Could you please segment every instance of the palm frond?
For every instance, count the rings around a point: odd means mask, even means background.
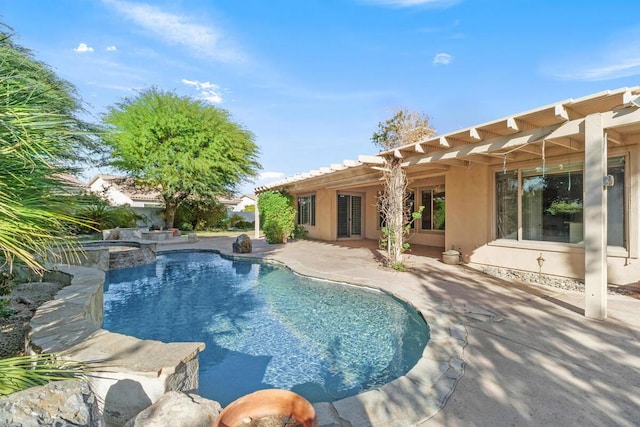
[[[65,360],[58,357],[52,354],[38,354],[31,356],[23,356],[0,359],[0,397],[6,396],[16,392],[24,390],[31,387],[44,385],[52,381],[78,379],[86,375],[86,366],[81,363]]]

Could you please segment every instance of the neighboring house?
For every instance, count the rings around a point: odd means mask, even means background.
[[[244,212],[244,209],[248,206],[255,206],[257,199],[256,195],[243,195],[238,198],[220,198],[217,200],[226,207],[227,211],[227,217],[230,217],[234,215],[241,216],[247,222],[254,222],[255,217],[254,212]]]
[[[135,186],[132,179],[119,176],[107,175],[97,175],[88,184],[89,190],[94,193],[108,200],[111,204],[118,206],[128,206],[144,219],[139,221],[138,225],[148,227],[155,226],[164,227],[164,204],[158,192],[146,190]]]
[[[216,200],[220,203],[223,204],[227,211],[227,212],[234,211],[237,205],[241,202],[241,198],[232,198],[220,197]]]
[[[243,212],[247,206],[255,206],[257,199],[258,198],[254,195],[247,195],[245,194],[241,196],[240,197],[238,202],[232,209],[233,212]]]
[[[599,93],[579,99],[571,99],[431,138],[372,156],[360,156],[358,160],[346,161],[256,188],[256,193],[284,189],[297,198],[299,224],[304,225],[311,238],[332,241],[343,239],[379,239],[381,219],[376,208],[384,155],[401,158],[409,180],[410,198],[415,206],[425,206],[422,219],[415,222],[411,243],[459,250],[465,262],[581,279],[585,280],[586,316],[600,318],[606,317],[606,282],[623,285],[637,283],[640,274],[640,86]]]
[[[64,173],[66,174],[57,174],[55,177],[63,183],[63,188],[65,192],[71,195],[77,195],[87,193],[89,189],[88,185],[79,180],[78,178],[72,175]]]

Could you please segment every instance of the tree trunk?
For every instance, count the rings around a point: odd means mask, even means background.
[[[174,226],[174,222],[176,210],[176,205],[173,203],[166,203],[165,212],[165,224],[167,229],[175,227]]]
[[[404,202],[406,189],[406,185],[404,173],[398,159],[393,158],[389,163],[389,225],[389,236],[388,255],[391,266],[394,266],[402,262],[403,243],[404,231]]]

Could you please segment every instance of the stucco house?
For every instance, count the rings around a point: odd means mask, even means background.
[[[68,194],[73,195],[80,195],[88,192],[89,190],[88,185],[81,181],[76,176],[66,173],[54,175],[62,184],[62,191]]]
[[[249,206],[255,206],[256,202],[257,202],[257,198],[255,195],[251,194],[244,194],[239,197],[238,202],[232,209],[233,212],[242,212]]]
[[[414,223],[415,234],[410,243],[459,250],[465,263],[514,269],[585,280],[585,315],[596,318],[606,318],[606,283],[623,285],[637,283],[640,277],[640,86],[602,92],[577,99],[570,99],[437,136],[375,155],[366,155],[256,188],[256,193],[272,190],[285,190],[297,198],[298,222],[306,228],[310,238],[331,241],[343,239],[379,239],[381,220],[377,210],[377,196],[381,190],[381,171],[386,155],[402,159],[409,181],[410,196],[414,206],[425,206],[422,218]]]
[[[88,186],[90,191],[109,201],[112,205],[121,206],[127,205],[140,215],[143,216],[143,220],[139,221],[139,226],[149,227],[154,225],[159,226],[164,226],[164,203],[157,192],[141,189],[135,186],[132,179],[120,176],[108,175],[97,175],[89,181]]]
[[[255,195],[250,195],[244,194],[239,197],[219,197],[218,202],[224,205],[228,212],[243,212],[246,207],[251,206],[256,204],[257,198]]]
[[[218,197],[218,202],[222,203],[226,207],[227,213],[227,217],[238,216],[242,217],[244,221],[251,223],[255,220],[254,212],[246,212],[244,211],[247,206],[255,206],[257,202],[257,196],[244,194],[239,197],[227,198]]]

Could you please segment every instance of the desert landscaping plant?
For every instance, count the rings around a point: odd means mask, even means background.
[[[70,192],[65,175],[74,172],[73,163],[93,147],[92,127],[76,117],[83,110],[72,85],[57,77],[47,65],[35,60],[31,52],[14,42],[10,29],[0,24],[0,272],[5,282],[10,280],[17,264],[41,275],[46,269],[47,263],[61,260],[61,253],[72,253],[69,249],[75,246],[75,240],[69,236],[75,227],[88,225],[74,216],[80,206],[79,199]],[[56,379],[68,378],[71,373],[68,365],[62,366],[53,355],[39,355],[32,357],[14,357],[0,360],[0,396]]]
[[[85,375],[85,371],[86,367],[82,364],[64,360],[50,354],[36,354],[38,355],[20,356],[0,359],[0,397],[6,396],[15,392],[27,389],[28,388],[46,384],[52,381],[56,381],[73,379],[77,379]]]
[[[256,176],[260,166],[257,160],[258,151],[253,134],[232,120],[228,112],[203,101],[181,96],[154,87],[140,92],[136,98],[127,98],[109,109],[104,120],[108,127],[104,140],[110,150],[111,166],[126,173],[135,180],[136,186],[158,191],[165,205],[165,223],[168,228],[173,227],[177,208],[189,198],[197,200],[213,199],[221,195],[231,193],[242,180]]]
[[[139,215],[128,206],[115,206],[111,205],[106,201],[93,195],[85,196],[84,207],[80,208],[74,216],[84,221],[87,225],[77,227],[76,231],[79,233],[90,233],[101,230],[120,227],[121,228],[136,227],[137,221],[142,219],[143,217]]]
[[[59,250],[74,244],[68,237],[72,225],[81,223],[73,214],[77,206],[76,199],[67,191],[63,175],[72,171],[72,160],[91,144],[86,125],[75,116],[81,109],[73,87],[68,83],[60,79],[44,64],[34,59],[30,51],[14,43],[12,35],[0,25],[0,268],[11,271],[15,262],[23,263],[35,271],[44,272],[44,262],[60,260]]]

